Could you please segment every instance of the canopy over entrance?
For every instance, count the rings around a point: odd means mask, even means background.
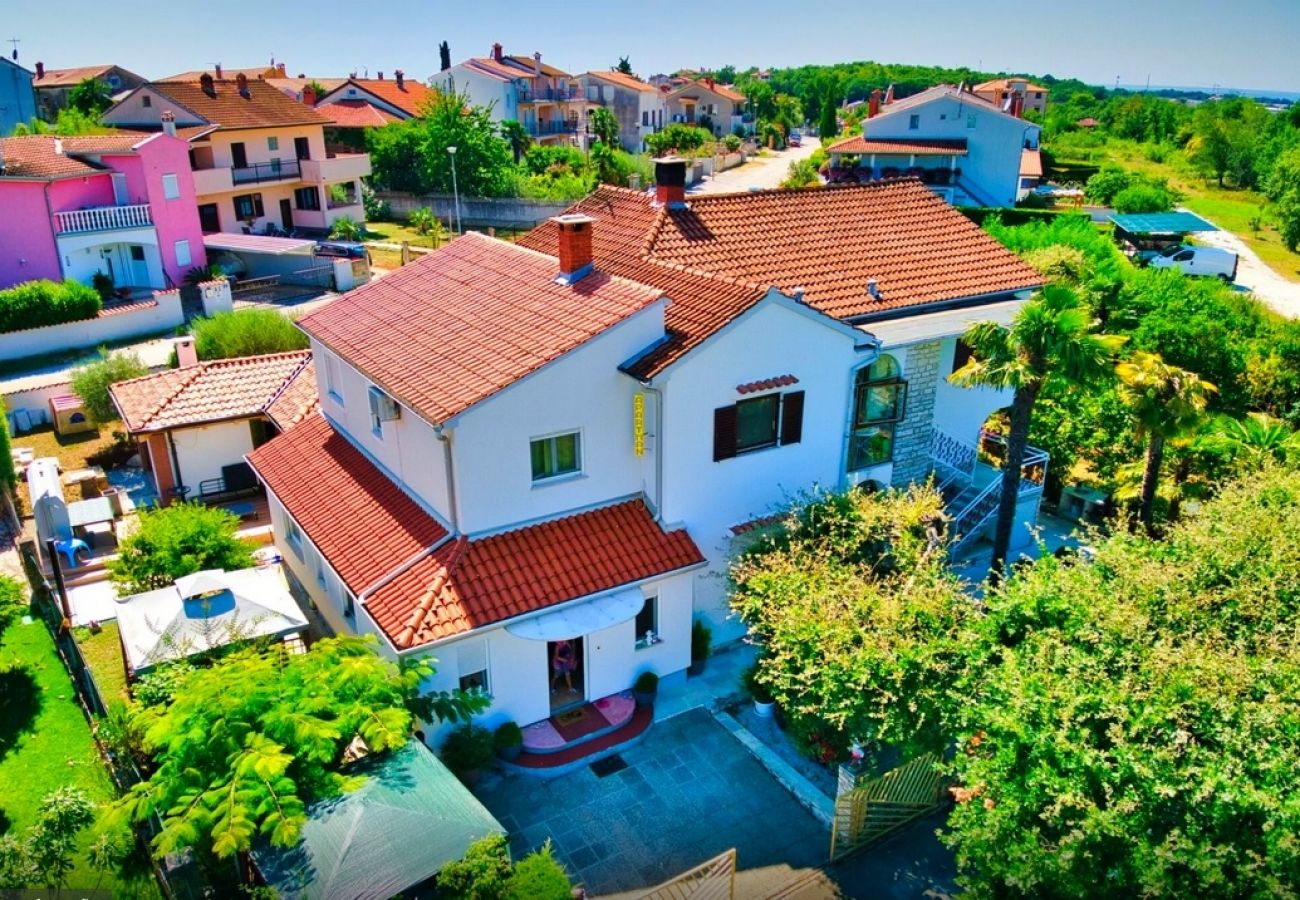
[[[1218,227],[1191,212],[1182,211],[1130,214],[1118,214],[1110,216],[1110,220],[1119,230],[1138,237],[1156,237],[1179,236],[1189,233],[1219,231]]]
[[[628,621],[637,615],[644,605],[645,599],[639,587],[619,591],[505,626],[506,630],[514,636],[530,640],[551,641],[574,638]]]

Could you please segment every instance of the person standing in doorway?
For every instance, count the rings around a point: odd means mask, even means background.
[[[556,642],[552,660],[552,667],[553,675],[551,685],[552,690],[556,690],[559,679],[563,677],[569,693],[575,692],[572,682],[572,674],[576,668],[576,655],[574,646],[570,640],[565,639]]]

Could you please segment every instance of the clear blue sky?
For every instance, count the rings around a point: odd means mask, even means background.
[[[977,0],[735,0],[731,2],[632,0],[352,0],[216,0],[123,0],[110,4],[82,0],[0,1],[13,15],[0,15],[0,38],[20,37],[20,60],[30,68],[38,59],[53,67],[113,62],[151,78],[219,62],[228,67],[258,66],[272,57],[285,61],[291,74],[333,75],[400,68],[423,79],[438,68],[437,43],[449,40],[454,61],[486,53],[495,40],[517,54],[541,50],[546,60],[574,72],[607,67],[626,54],[640,75],[702,65],[782,66],[855,60],[953,65],[1078,77],[1094,83],[1175,84],[1300,91],[1300,0],[1040,0],[1006,3]]]

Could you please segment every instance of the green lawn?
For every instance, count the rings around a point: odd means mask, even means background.
[[[404,241],[408,241],[412,246],[430,247],[434,246],[431,236],[418,234],[415,230],[405,223],[389,222],[367,222],[366,227],[367,231],[366,240],[393,243],[399,244]],[[450,235],[446,231],[444,223],[443,244]]]
[[[81,627],[74,629],[74,637],[93,676],[105,704],[127,699],[127,683],[117,621],[112,620],[102,623],[99,634],[92,634],[89,628]]]
[[[97,803],[108,803],[115,797],[113,785],[98,757],[89,727],[76,700],[73,685],[57,654],[53,640],[42,622],[12,625],[0,639],[0,806],[4,812],[0,827],[20,831],[34,822],[44,797],[59,786],[74,785],[86,791]],[[69,881],[72,887],[93,888],[98,884],[122,897],[156,898],[162,895],[148,871],[127,878],[101,877],[84,858],[94,836],[92,827],[81,835],[79,859]]]

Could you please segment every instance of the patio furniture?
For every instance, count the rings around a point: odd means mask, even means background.
[[[107,522],[111,523],[116,517],[111,499],[103,497],[78,501],[68,504],[67,509],[70,527],[74,530],[99,523]]]
[[[85,542],[76,538],[68,540],[56,540],[54,544],[56,553],[63,555],[67,560],[67,568],[76,568],[80,563],[79,556],[84,553],[84,559],[88,562],[91,554],[89,548]]]

